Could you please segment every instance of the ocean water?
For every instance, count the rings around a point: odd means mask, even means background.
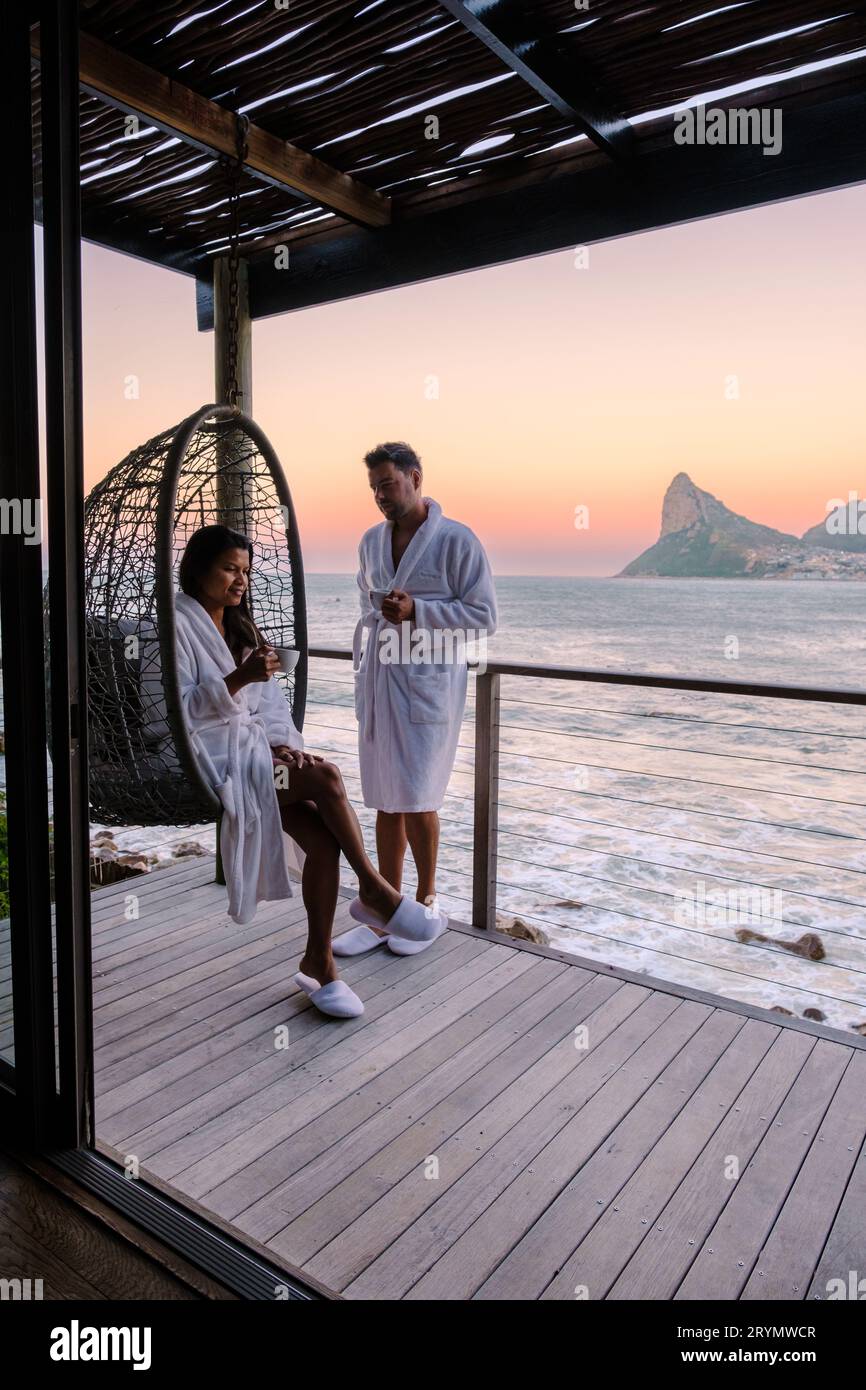
[[[866,687],[866,585],[843,582],[732,580],[631,580],[546,577],[506,577],[498,579],[499,629],[487,646],[491,659],[727,679],[858,689]],[[310,642],[315,645],[350,645],[357,611],[358,593],[353,576],[312,574],[306,577]]]
[[[849,1029],[866,1025],[866,709],[855,706],[696,694],[524,677],[502,677],[498,905],[503,925],[518,919],[541,930],[551,945],[585,957]],[[743,581],[504,578],[497,581],[501,624],[488,645],[489,659],[856,690],[866,687],[866,587],[855,583]],[[443,909],[466,921],[470,915],[474,712],[471,695],[442,820],[439,891]],[[361,800],[348,662],[313,661],[306,741],[339,762],[356,804]],[[352,576],[308,576],[310,643],[348,647],[358,600]],[[358,807],[371,847],[374,814]]]

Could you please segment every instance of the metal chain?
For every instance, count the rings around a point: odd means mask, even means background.
[[[240,185],[248,149],[247,136],[250,122],[246,116],[238,114],[236,118],[236,155],[234,160],[224,155],[222,161],[229,172],[230,184],[229,200],[230,220],[229,246],[228,327],[226,401],[235,411],[239,411],[238,398],[240,389],[237,376],[239,324],[239,251],[240,223]]]

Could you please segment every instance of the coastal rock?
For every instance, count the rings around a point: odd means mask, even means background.
[[[816,933],[805,933],[795,940],[775,939],[748,928],[738,928],[735,933],[737,940],[744,944],[755,942],[769,944],[814,961],[819,961],[825,958],[825,950],[820,938]]]
[[[516,917],[508,920],[502,925],[497,924],[499,930],[520,940],[525,940],[537,945],[549,946],[550,942],[546,933],[535,924],[528,924]]]
[[[90,880],[92,886],[103,886],[148,872],[159,863],[158,854],[146,851],[126,851],[120,850],[108,831],[101,831],[93,838],[90,848]]]
[[[186,840],[178,843],[172,849],[173,858],[177,859],[196,856],[206,856],[209,852],[201,845],[197,841]]]

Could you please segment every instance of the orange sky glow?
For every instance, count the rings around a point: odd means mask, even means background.
[[[424,459],[425,491],[480,535],[498,574],[612,575],[657,537],[663,491],[678,470],[751,519],[798,533],[823,519],[829,499],[865,491],[863,409],[866,307],[863,243],[866,186],[857,187],[591,246],[585,270],[569,250],[253,323],[253,414],[280,454],[295,501],[307,569],[345,573],[355,568],[358,537],[377,519],[362,460],[365,450],[385,439],[407,439]],[[196,331],[193,280],[87,244],[83,249],[86,485],[91,488],[126,452],[213,398],[213,336]],[[589,529],[574,528],[577,506],[589,508]],[[129,399],[131,377],[137,378],[138,398]]]

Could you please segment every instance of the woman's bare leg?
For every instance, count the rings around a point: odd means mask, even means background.
[[[299,963],[299,970],[324,984],[340,978],[332,957],[331,940],[334,917],[339,895],[339,868],[340,848],[335,838],[325,825],[312,801],[280,805],[283,829],[304,850],[305,860],[302,875],[302,894],[308,920],[308,934],[305,952]]]
[[[386,921],[393,915],[403,897],[373,865],[366,853],[359,821],[348,799],[339,769],[332,763],[321,761],[289,769],[288,787],[279,790],[278,797],[281,805],[290,805],[300,801],[313,801],[321,818],[339,845],[340,849],[358,877],[360,898],[365,907],[370,908]]]

